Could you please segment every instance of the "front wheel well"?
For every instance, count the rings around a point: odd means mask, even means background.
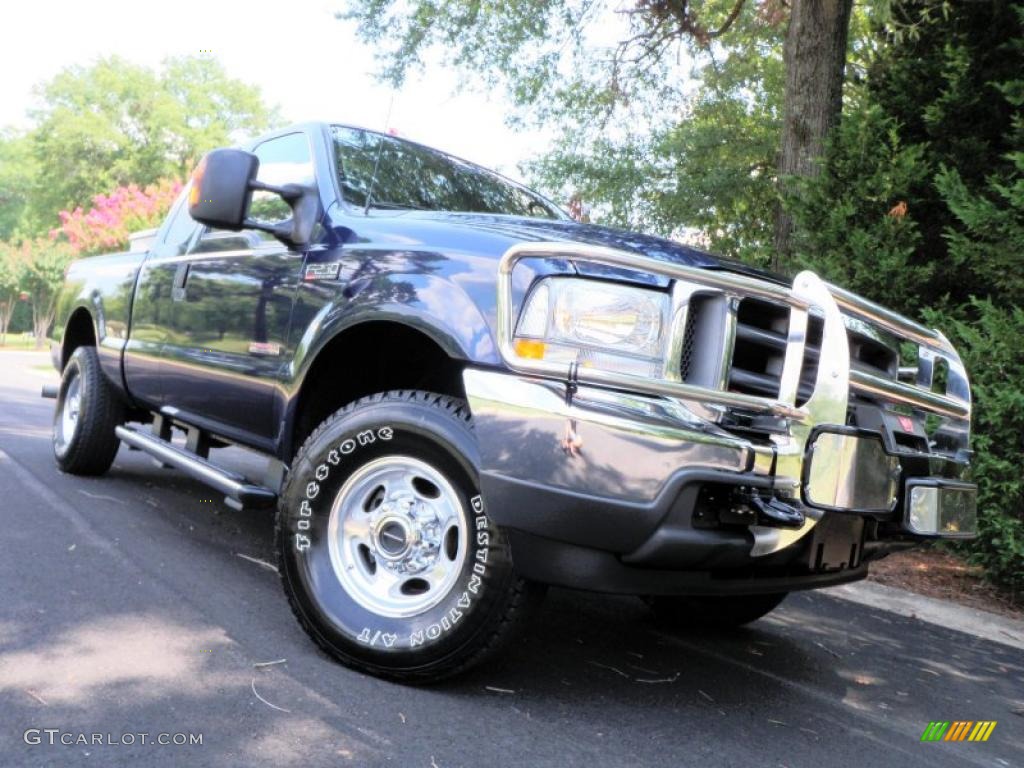
[[[424,390],[463,399],[465,395],[462,374],[466,361],[453,358],[430,336],[409,326],[389,321],[371,321],[356,326],[339,334],[320,351],[303,381],[294,413],[287,455],[288,461],[317,426],[333,412],[363,396],[391,390],[413,389]]]
[[[71,315],[65,327],[61,350],[61,370],[65,367],[68,361],[77,348],[83,346],[96,346],[96,338],[94,325],[92,317],[87,309],[79,307]]]

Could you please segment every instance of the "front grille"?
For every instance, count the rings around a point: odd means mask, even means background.
[[[695,293],[690,299],[680,356],[680,379],[685,382],[693,382],[697,374],[697,367],[699,362],[695,354],[698,348],[698,339],[709,332],[714,333],[714,329],[707,328],[710,316],[713,312],[711,305],[713,297]]]
[[[731,391],[766,397],[778,397],[789,332],[790,309],[786,305],[746,297],[739,302],[736,320],[736,338],[729,372],[728,387]],[[895,380],[898,360],[896,352],[878,341],[848,329],[851,367],[880,376]],[[816,380],[823,326],[821,318],[812,314],[808,318],[807,336],[796,405],[802,405],[810,397]]]
[[[686,381],[689,374],[695,348],[696,332],[696,324],[692,319],[688,322],[684,333],[684,337],[681,350],[680,363],[680,372],[682,381]]]

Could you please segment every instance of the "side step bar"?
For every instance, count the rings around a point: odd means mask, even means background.
[[[160,462],[178,469],[225,495],[225,503],[235,509],[271,507],[277,502],[277,495],[272,490],[252,483],[242,476],[218,467],[202,457],[182,449],[158,437],[127,426],[119,426],[114,430],[119,439],[129,446],[148,453]]]

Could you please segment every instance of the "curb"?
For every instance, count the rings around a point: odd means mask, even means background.
[[[823,594],[954,630],[989,641],[1024,650],[1024,621],[1012,619],[993,613],[956,604],[873,582],[863,581],[819,590]]]

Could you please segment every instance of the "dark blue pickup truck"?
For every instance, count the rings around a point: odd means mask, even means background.
[[[775,608],[788,592],[863,579],[872,560],[932,538],[974,535],[975,487],[964,480],[969,461],[970,390],[960,358],[943,335],[803,272],[790,282],[664,239],[575,222],[549,200],[485,169],[407,140],[341,125],[314,123],[275,132],[239,149],[217,149],[205,157],[148,250],[87,258],[71,265],[59,302],[53,358],[62,375],[54,421],[55,461],[68,474],[97,475],[108,470],[122,442],[211,485],[237,508],[275,508],[280,577],[298,621],[324,650],[348,665],[393,679],[424,682],[450,676],[491,656],[508,641],[548,584],[643,597],[663,621],[739,625]],[[265,478],[243,477],[217,464],[210,451],[231,444],[257,450],[270,459]]]

